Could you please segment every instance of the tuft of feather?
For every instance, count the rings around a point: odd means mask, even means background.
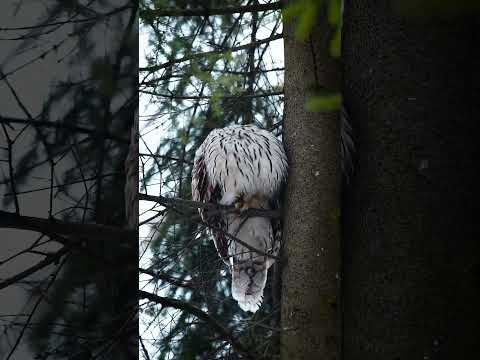
[[[266,284],[267,276],[267,268],[263,265],[257,265],[249,262],[241,265],[242,266],[234,266],[232,270],[232,295],[242,310],[246,311],[255,312],[259,309],[263,299],[263,292]]]
[[[248,248],[236,241],[232,241],[229,246],[230,260],[230,268],[232,276],[232,296],[243,310],[253,312],[257,311],[261,304],[263,297],[263,292],[266,284],[268,268],[274,263],[274,260],[263,255]],[[255,217],[244,219],[238,217],[232,216],[227,226],[230,233],[235,235],[238,239],[263,253],[273,253],[275,245],[275,240],[272,233],[272,228],[269,219],[265,218]]]

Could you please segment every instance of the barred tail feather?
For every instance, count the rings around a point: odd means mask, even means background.
[[[232,296],[243,310],[254,312],[260,307],[267,278],[267,271],[273,262],[265,256],[258,253],[246,247],[239,242],[233,241],[229,245],[230,264],[230,268],[232,275]],[[275,238],[270,219],[261,217],[253,217],[245,219],[240,216],[232,214],[228,226],[228,232],[253,248],[266,253],[273,253],[275,256],[278,248],[275,243]]]
[[[245,311],[256,312],[259,308],[262,302],[264,289],[266,284],[267,276],[267,270],[266,268],[255,270],[255,265],[242,264],[241,266],[235,266],[232,272],[232,296],[238,303],[241,309]]]

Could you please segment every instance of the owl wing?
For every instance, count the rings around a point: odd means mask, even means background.
[[[195,157],[192,173],[192,199],[200,202],[217,204],[222,196],[220,186],[209,179],[205,163],[205,159],[203,153],[202,154],[203,146],[197,153]],[[213,237],[215,246],[219,255],[226,264],[229,265],[228,254],[228,240],[225,234],[227,232],[224,218],[220,212],[209,212],[209,209],[199,209],[200,215],[204,223],[214,228],[211,230]],[[220,231],[214,230],[219,229]]]

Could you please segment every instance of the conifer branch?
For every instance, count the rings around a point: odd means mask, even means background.
[[[263,39],[250,43],[230,48],[224,48],[200,53],[196,53],[185,56],[181,58],[171,60],[167,62],[162,64],[149,66],[145,67],[140,67],[139,70],[141,72],[155,72],[157,71],[179,63],[204,57],[211,55],[215,55],[222,54],[229,52],[234,52],[244,50],[271,42],[275,40],[283,38],[283,34],[277,34],[267,38]]]
[[[242,6],[228,6],[220,8],[205,8],[187,9],[175,8],[153,9],[148,9],[142,10],[142,15],[149,18],[157,17],[176,16],[200,16],[227,15],[241,13],[258,12],[276,10],[280,10],[283,6],[282,1],[264,4],[258,4]]]
[[[139,290],[139,295],[140,299],[146,299],[152,302],[159,304],[164,307],[169,307],[188,312],[196,317],[212,326],[213,329],[225,340],[231,344],[234,349],[240,353],[244,354],[245,357],[249,359],[255,359],[255,358],[240,341],[235,338],[232,331],[227,328],[217,320],[207,313],[195,306],[187,302],[175,299],[159,296],[145,291]]]
[[[188,96],[165,94],[150,91],[146,90],[139,90],[139,92],[150,95],[176,100],[192,100],[211,99],[213,96],[203,95],[196,95]],[[251,98],[255,98],[273,96],[279,96],[285,93],[282,91],[270,91],[272,92],[252,93],[245,92],[237,95],[232,95],[220,96],[221,99],[230,99]]]
[[[140,193],[139,196],[139,200],[151,201],[159,203],[159,204],[167,207],[176,208],[205,209],[209,210],[210,214],[214,214],[215,211],[228,213],[239,211],[232,205],[225,205],[212,203],[208,203],[190,200],[160,196],[155,196]],[[281,215],[278,210],[271,210],[250,208],[242,212],[242,216],[251,217],[260,217],[279,218]]]

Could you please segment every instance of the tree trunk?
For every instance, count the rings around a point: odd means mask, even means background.
[[[478,332],[480,306],[479,285],[479,248],[477,204],[479,178],[476,172],[478,158],[480,66],[478,23],[472,15],[411,16],[398,10],[401,2],[360,0],[346,2],[343,33],[344,87],[344,101],[351,114],[357,153],[355,174],[345,208],[343,303],[344,307],[344,359],[400,359],[479,359]]]
[[[340,232],[339,216],[340,212],[340,127],[338,114],[334,112],[313,113],[306,111],[305,106],[308,97],[318,88],[339,89],[339,64],[329,57],[328,46],[331,33],[326,21],[326,17],[322,15],[306,41],[299,41],[294,37],[295,21],[287,21],[284,26],[285,66],[285,102],[284,139],[289,160],[289,176],[285,207],[282,256],[281,359],[287,360],[306,359],[339,359],[339,310]]]

